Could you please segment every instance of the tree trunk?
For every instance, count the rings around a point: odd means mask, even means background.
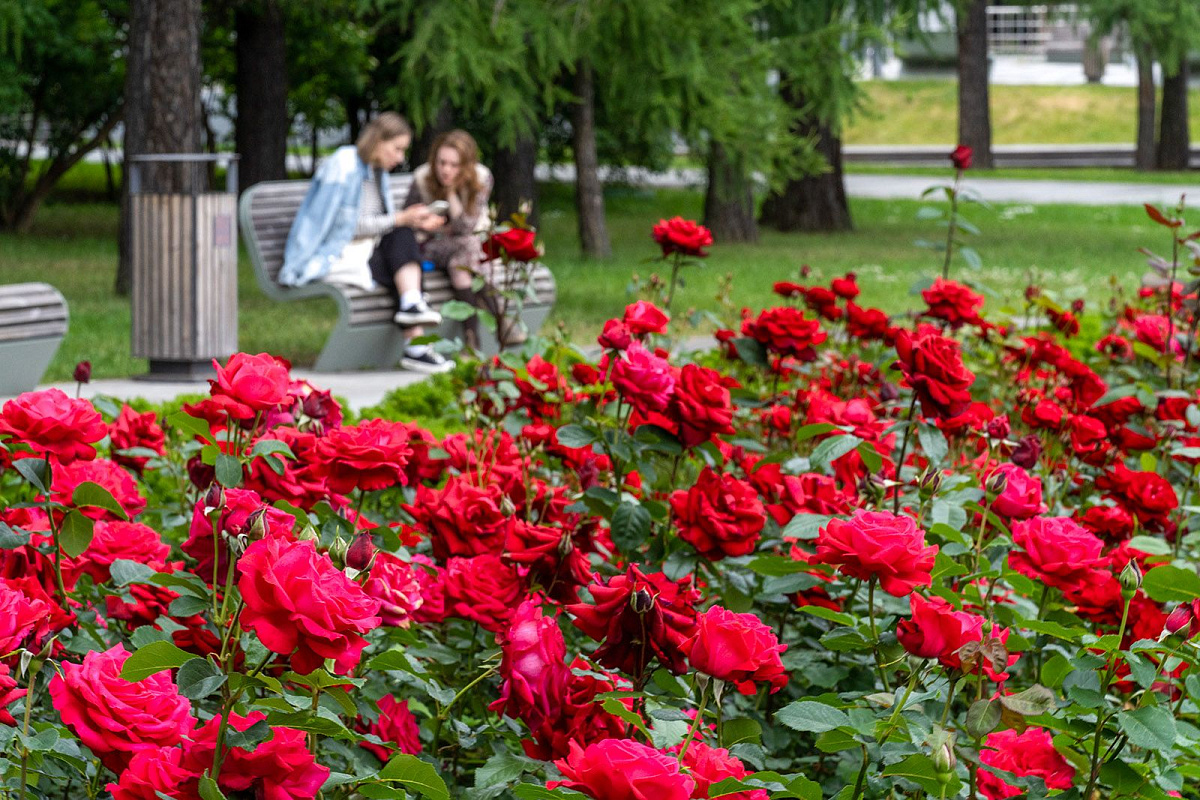
[[[408,163],[412,165],[419,165],[430,161],[432,157],[431,150],[433,142],[440,134],[452,130],[455,126],[455,114],[452,105],[447,101],[442,101],[433,117],[418,133],[410,147],[410,151],[407,156]]]
[[[346,117],[349,128],[350,140],[352,142],[356,141],[361,131],[362,125],[361,115],[363,103],[363,98],[359,95],[344,97],[343,102]]]
[[[989,101],[987,25],[987,0],[968,0],[967,7],[957,14],[958,42],[958,144],[970,147],[973,152],[973,165],[977,168],[990,169],[994,166]]]
[[[599,178],[596,136],[594,75],[590,63],[583,61],[576,66],[574,92],[577,99],[571,110],[572,140],[576,172],[576,204],[581,250],[585,257],[606,258],[611,256],[611,245],[606,225],[603,186]]]
[[[527,221],[536,227],[538,223],[537,189],[535,177],[535,170],[539,148],[537,138],[533,135],[518,138],[512,148],[501,148],[497,150],[492,166],[495,183],[493,199],[498,208],[497,222],[508,219],[511,214],[520,210],[523,203],[531,205]]]
[[[286,161],[289,121],[287,104],[286,55],[284,20],[279,0],[261,0],[240,3],[235,12],[236,46],[236,81],[237,114],[235,136],[236,148],[239,155],[239,192],[256,183],[287,178]]]
[[[1156,158],[1155,146],[1156,116],[1156,92],[1153,75],[1153,58],[1148,46],[1142,43],[1135,47],[1138,80],[1137,89],[1137,126],[1135,156],[1135,168],[1144,171],[1154,169]]]
[[[803,114],[793,127],[798,138],[813,140],[816,150],[826,161],[828,169],[822,173],[789,180],[781,192],[772,192],[764,201],[760,214],[760,222],[782,231],[833,232],[853,229],[853,224],[845,191],[842,161],[842,141],[830,125]],[[809,103],[797,86],[784,76],[782,95],[789,106],[795,109],[805,109]]]
[[[1174,75],[1164,75],[1159,138],[1157,156],[1157,167],[1162,170],[1185,170],[1189,168],[1190,152],[1190,144],[1188,114],[1188,67],[1186,55],[1180,61]]]
[[[130,0],[125,93],[124,176],[128,175],[132,156],[158,153],[199,152],[201,145],[202,122],[200,97],[201,77],[200,44],[201,0],[176,0],[166,3],[155,0]],[[141,167],[143,186],[171,192],[191,192],[203,178],[203,170],[164,165],[151,168]],[[119,294],[128,295],[131,287],[128,204],[128,180],[123,180],[119,249],[120,255],[115,289]]]
[[[708,181],[704,209],[704,223],[711,231],[715,240],[721,242],[754,242],[759,239],[754,213],[753,185],[746,173],[740,157],[731,154],[719,143],[713,142],[710,148],[708,163]]]

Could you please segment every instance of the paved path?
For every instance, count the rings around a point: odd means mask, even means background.
[[[989,202],[1044,204],[1103,205],[1140,205],[1144,203],[1173,206],[1183,193],[1200,202],[1200,173],[1193,185],[1053,180],[1027,180],[1002,178],[966,179],[965,184]],[[927,176],[850,174],[846,176],[847,190],[851,196],[882,199],[915,199],[935,181]]]

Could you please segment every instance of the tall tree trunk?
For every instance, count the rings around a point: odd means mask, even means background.
[[[124,158],[124,178],[128,176],[132,156],[161,153],[196,152],[200,150],[203,127],[201,111],[201,69],[200,50],[201,0],[176,0],[166,3],[155,0],[131,0],[129,7],[128,55],[126,60]],[[143,186],[170,192],[191,192],[203,180],[204,170],[163,165],[152,168],[141,167]],[[119,294],[128,295],[131,288],[132,265],[130,261],[128,203],[128,182],[125,178],[123,188],[119,248],[120,256],[115,288]]]
[[[708,162],[708,182],[704,207],[704,223],[711,231],[717,242],[754,242],[758,240],[758,232],[754,214],[753,184],[747,175],[740,157],[732,154],[720,143],[714,141],[710,147]]]
[[[289,122],[287,104],[286,57],[284,18],[279,0],[259,0],[239,3],[235,12],[236,48],[236,81],[237,113],[235,139],[239,156],[239,192],[260,181],[285,179]]]
[[[447,101],[443,100],[433,118],[419,131],[412,144],[407,158],[410,165],[419,165],[430,161],[433,156],[430,152],[433,142],[440,134],[452,130],[455,126],[455,115],[453,106]]]
[[[1190,143],[1188,113],[1188,65],[1186,55],[1180,59],[1175,75],[1164,75],[1159,138],[1157,156],[1157,168],[1164,170],[1185,170],[1189,168],[1190,152]]]
[[[349,127],[350,141],[353,142],[357,140],[362,127],[361,113],[363,109],[363,99],[360,95],[357,94],[343,98],[343,104],[347,121]]]
[[[1155,143],[1156,123],[1156,91],[1153,74],[1153,58],[1149,47],[1144,43],[1138,43],[1135,47],[1138,80],[1137,89],[1137,126],[1135,156],[1135,168],[1144,171],[1153,169],[1156,161]]]
[[[782,231],[828,232],[850,230],[853,226],[844,185],[841,139],[830,125],[803,114],[793,127],[797,137],[813,141],[817,152],[825,159],[828,169],[822,173],[788,181],[782,191],[770,193],[764,201],[760,214],[760,222]],[[798,87],[784,76],[782,94],[785,101],[793,109],[805,109],[809,103]]]
[[[972,148],[974,167],[988,169],[994,167],[989,102],[988,51],[987,36],[987,0],[968,0],[966,7],[957,13],[958,44],[957,60],[958,70],[958,143]]]
[[[581,250],[586,257],[605,258],[611,256],[611,245],[606,225],[603,189],[599,176],[596,137],[594,74],[590,62],[582,61],[577,65],[573,89],[577,99],[571,110],[572,142],[576,171],[576,204]]]
[[[519,138],[511,148],[501,148],[497,150],[492,166],[495,183],[493,198],[498,207],[498,222],[506,219],[520,208],[523,203],[529,203],[531,207],[528,222],[537,227],[538,218],[537,187],[535,177],[535,171],[539,147],[536,136],[531,135]]]

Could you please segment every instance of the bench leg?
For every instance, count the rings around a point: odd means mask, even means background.
[[[10,396],[33,390],[42,379],[47,368],[58,350],[62,337],[52,337],[0,343],[0,361],[5,365],[0,370],[0,396]]]
[[[314,366],[316,372],[336,372],[366,369],[388,370],[396,368],[403,352],[405,340],[399,328],[390,322],[370,325],[349,326],[340,321],[326,343]]]

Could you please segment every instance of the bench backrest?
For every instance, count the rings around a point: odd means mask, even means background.
[[[285,246],[293,222],[311,182],[291,180],[258,183],[247,190],[242,199],[242,228],[249,248],[253,251],[251,255],[265,289],[279,289],[276,278],[282,266]],[[389,176],[392,199],[397,209],[403,206],[412,182],[412,173]]]
[[[51,285],[43,283],[20,283],[0,286],[0,342],[39,338],[61,337],[66,333],[68,325],[68,308],[62,294]]]

